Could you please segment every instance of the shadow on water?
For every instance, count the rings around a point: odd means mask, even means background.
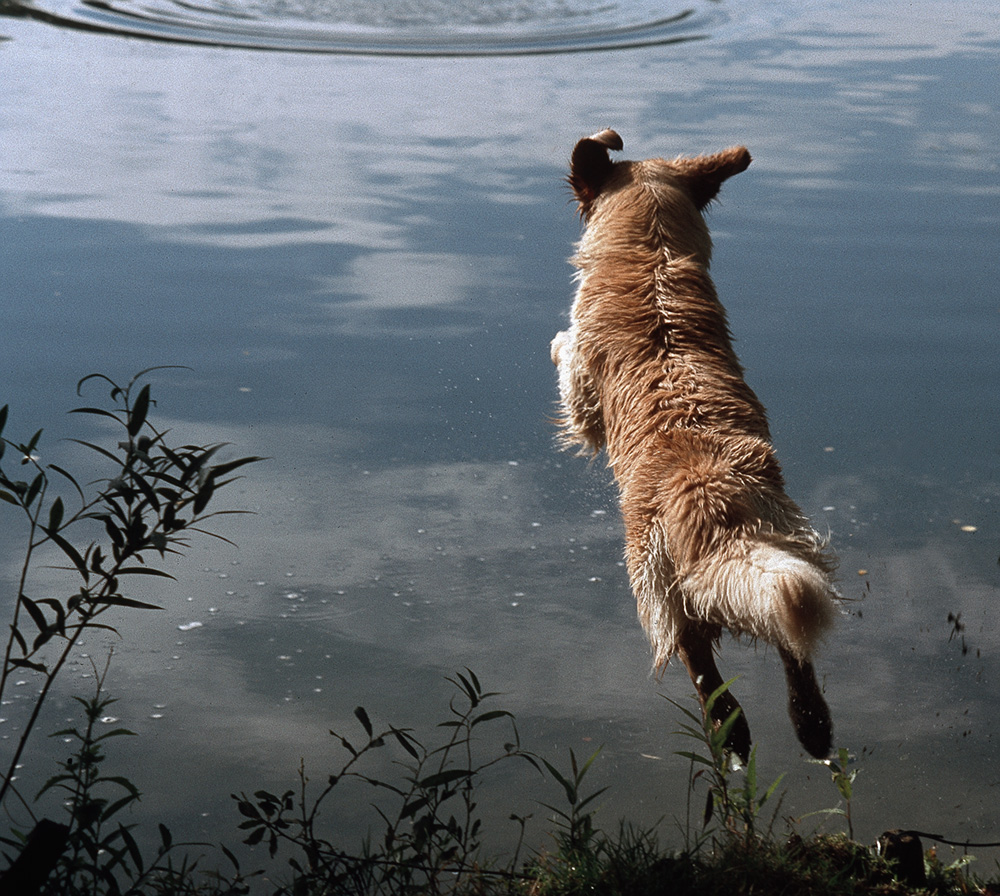
[[[364,4],[343,2],[267,0],[238,2],[191,3],[180,0],[157,0],[142,4],[121,0],[43,0],[39,3],[0,0],[0,15],[31,18],[58,26],[169,43],[316,54],[439,57],[525,56],[607,51],[671,45],[707,38],[713,22],[713,8],[680,7],[666,16],[664,4],[601,4],[580,0],[529,4],[514,0],[483,5],[465,0],[438,2],[427,0],[406,4]]]

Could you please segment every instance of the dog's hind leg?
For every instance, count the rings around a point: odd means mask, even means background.
[[[724,683],[716,665],[713,649],[715,630],[706,624],[690,622],[678,638],[677,651],[696,689],[704,713],[708,699]],[[749,760],[751,741],[749,726],[739,703],[728,689],[717,697],[711,709],[711,719],[717,730],[736,709],[740,714],[730,731],[725,746],[741,758],[744,764]]]
[[[786,650],[778,647],[784,666],[789,695],[788,711],[800,742],[811,755],[824,760],[830,753],[832,742],[832,722],[829,710],[817,683],[812,662],[799,660]]]

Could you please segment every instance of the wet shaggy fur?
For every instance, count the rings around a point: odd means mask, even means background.
[[[746,169],[752,159],[743,146],[696,158],[612,161],[608,151],[622,149],[621,137],[608,129],[579,142],[573,152],[569,180],[586,227],[575,258],[578,286],[569,328],[552,341],[552,358],[558,368],[562,443],[595,453],[605,448],[619,488],[626,535],[626,560],[640,618],[660,669],[677,653],[687,667],[703,704],[721,682],[713,652],[722,629],[775,645],[785,665],[791,717],[800,740],[814,756],[828,755],[833,727],[810,662],[813,651],[835,616],[837,596],[830,579],[834,561],[800,509],[785,493],[782,474],[771,442],[765,409],[746,383],[709,270],[712,243],[702,213],[725,179]],[[750,746],[749,728],[742,717],[730,734],[730,747],[746,759]],[[740,705],[727,693],[713,708],[718,723]]]

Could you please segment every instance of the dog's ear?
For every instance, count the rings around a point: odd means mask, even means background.
[[[622,139],[614,130],[605,129],[589,137],[581,139],[573,150],[568,181],[577,199],[581,216],[586,217],[592,204],[599,194],[611,171],[613,164],[609,156],[609,150],[621,151],[623,147]]]
[[[702,210],[717,196],[723,181],[747,169],[751,161],[750,152],[740,145],[712,155],[677,160],[674,164],[690,196],[698,209]]]

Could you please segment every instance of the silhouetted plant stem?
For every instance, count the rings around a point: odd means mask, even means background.
[[[70,412],[112,421],[124,438],[111,448],[78,439],[69,440],[90,449],[112,464],[111,475],[94,483],[98,492],[90,499],[72,474],[56,464],[41,464],[35,454],[43,432],[39,430],[25,443],[12,442],[1,435],[9,413],[6,405],[0,411],[0,500],[21,509],[27,519],[27,540],[0,679],[0,699],[5,693],[15,669],[42,676],[42,683],[0,782],[0,807],[9,795],[14,774],[54,684],[84,632],[96,629],[117,633],[114,627],[97,620],[111,609],[158,609],[155,605],[124,596],[121,582],[132,575],[174,578],[154,563],[187,547],[187,532],[197,532],[229,541],[202,526],[208,518],[235,511],[207,512],[216,491],[233,480],[232,472],[261,458],[244,457],[222,462],[214,461],[223,444],[168,446],[166,436],[150,422],[149,413],[154,405],[149,384],[140,381],[156,368],[148,368],[121,386],[102,374],[90,374],[77,384],[78,395],[86,383],[101,382],[110,387],[110,407],[79,407]],[[28,585],[37,551],[48,544],[57,549],[70,564],[60,568],[79,577],[75,587],[67,587],[63,596],[29,597]],[[49,500],[54,475],[71,484],[80,506],[69,515],[61,495]],[[20,455],[20,464],[31,471],[31,481],[10,476],[1,464],[8,448]],[[80,523],[101,523],[104,537],[85,544],[71,540]],[[51,657],[42,650],[53,641],[63,642]]]

